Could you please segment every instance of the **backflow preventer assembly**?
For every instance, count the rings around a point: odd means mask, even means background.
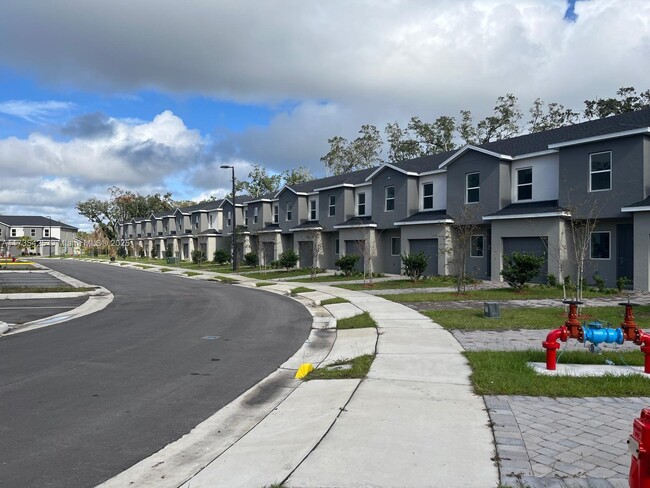
[[[618,328],[605,327],[601,322],[596,321],[588,323],[581,323],[578,319],[578,306],[583,302],[575,301],[564,301],[569,307],[568,317],[565,323],[559,328],[551,331],[542,345],[546,350],[546,370],[555,370],[557,361],[557,351],[560,347],[560,341],[565,342],[571,338],[583,343],[590,343],[590,350],[598,350],[600,343],[622,344],[626,341],[631,341],[635,344],[641,346],[640,350],[644,353],[644,372],[650,375],[650,335],[641,330],[636,323],[633,311],[634,304],[628,302],[619,304],[625,307],[625,318]]]

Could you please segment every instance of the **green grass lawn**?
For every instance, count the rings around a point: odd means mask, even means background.
[[[363,279],[363,274],[346,276],[341,274],[337,274],[335,275],[330,275],[310,277],[306,277],[297,279],[287,280],[288,281],[313,282],[336,282],[353,281]]]
[[[184,273],[184,274],[189,277],[198,276],[202,274],[202,273],[192,271],[188,271]]]
[[[418,302],[471,300],[490,301],[515,300],[540,299],[553,299],[562,300],[563,296],[562,289],[553,287],[543,286],[531,286],[519,292],[509,288],[478,290],[469,290],[464,294],[458,294],[454,292],[410,293],[384,295],[380,295],[386,299],[397,302]],[[583,298],[612,297],[617,295],[588,290],[583,291]]]
[[[539,375],[527,366],[527,362],[545,362],[545,351],[534,351],[497,352],[492,351],[464,352],[473,371],[471,379],[476,393],[480,395],[516,395],[562,397],[583,397],[602,396],[615,397],[646,396],[650,395],[650,378],[646,375],[590,377],[579,378],[560,376],[555,377]],[[569,351],[559,356],[558,363],[587,364],[605,364],[606,359],[620,365],[624,364],[638,366],[643,365],[643,354],[639,351],[620,353],[605,353],[598,355],[581,351]]]
[[[315,291],[315,290],[305,287],[298,287],[291,289],[291,295],[296,295],[302,293],[306,293]]]
[[[455,286],[455,278],[452,276],[434,276],[413,282],[408,279],[398,279],[386,281],[374,281],[371,286],[360,283],[335,285],[336,287],[352,290],[362,290],[371,289],[375,290],[396,289],[422,288],[451,287]]]
[[[258,282],[254,284],[257,287],[261,287],[270,286],[275,284],[277,283],[271,282]]]
[[[337,321],[337,329],[348,329],[367,328],[376,327],[376,323],[370,316],[368,312],[364,312],[364,313],[351,317],[343,319]]]
[[[349,303],[349,301],[343,298],[337,297],[333,297],[335,298],[327,299],[320,302],[322,306],[326,305],[330,305],[342,303]]]
[[[546,329],[550,330],[561,326],[567,319],[564,309],[559,302],[557,307],[539,308],[500,308],[501,319],[484,318],[483,309],[422,311],[422,313],[447,329],[476,330]],[[599,307],[583,308],[580,322],[598,320],[609,323],[614,327],[618,327],[623,320],[624,314],[624,307],[618,306]],[[647,323],[650,319],[650,306],[638,306],[634,308],[635,317],[639,323]]]
[[[336,362],[325,368],[318,368],[309,373],[305,378],[305,381],[317,379],[341,379],[364,378],[367,374],[371,366],[375,356],[373,355],[364,355],[348,360],[344,360]],[[341,366],[344,365],[350,365],[351,367],[347,369],[336,369],[336,366]]]
[[[277,270],[273,269],[275,270],[262,271],[246,273],[245,276],[248,277],[263,280],[292,277],[299,276],[305,276],[310,274],[310,269],[294,269],[289,271],[283,270]],[[319,270],[318,273],[322,273],[325,271]]]

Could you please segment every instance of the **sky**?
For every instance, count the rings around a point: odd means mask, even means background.
[[[230,171],[218,167],[234,164],[238,178],[243,180],[256,162],[274,173],[303,165],[319,177],[325,174],[320,158],[328,152],[328,138],[339,135],[353,140],[362,124],[407,123],[413,115],[427,121],[468,108],[476,118],[489,115],[498,96],[513,92],[525,114],[535,98],[581,110],[585,99],[613,96],[620,86],[635,86],[639,92],[649,88],[650,4],[647,0],[350,0],[185,0],[114,0],[110,2],[2,0],[0,16],[0,213],[18,215],[47,215],[87,230],[91,225],[74,210],[75,203],[91,197],[107,198],[107,187],[114,186],[143,193],[172,192],[174,198],[195,200],[225,194],[230,188]]]

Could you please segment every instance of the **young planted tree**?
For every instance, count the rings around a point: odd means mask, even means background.
[[[280,266],[286,268],[287,272],[296,266],[299,260],[298,254],[292,249],[286,249],[279,257],[278,262]]]
[[[473,208],[465,204],[461,210],[461,214],[456,218],[454,218],[454,223],[450,225],[451,229],[451,247],[447,249],[452,255],[452,261],[454,262],[456,270],[456,289],[458,294],[462,294],[466,293],[467,274],[466,273],[467,261],[470,251],[472,236],[476,234],[480,227]]]
[[[28,255],[30,250],[33,250],[35,247],[35,241],[29,236],[21,236],[18,240],[16,244],[17,249],[20,250],[22,255]]]

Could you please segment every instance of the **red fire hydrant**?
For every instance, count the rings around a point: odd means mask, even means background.
[[[631,454],[631,462],[629,480],[629,488],[650,488],[650,408],[646,408],[641,411],[641,416],[633,421],[633,431],[628,440],[628,447]]]

